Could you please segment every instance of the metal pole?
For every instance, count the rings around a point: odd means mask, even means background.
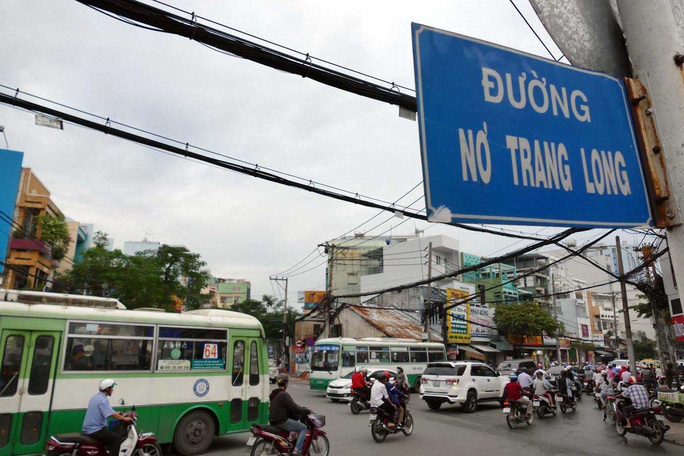
[[[611,292],[612,303],[613,311],[613,316],[614,324],[613,328],[614,338],[614,342],[616,353],[617,358],[619,359],[619,344],[618,337],[619,333],[617,316],[616,305],[616,292]]]
[[[669,173],[669,189],[671,196],[670,201],[684,201],[684,120],[684,78],[683,67],[684,39],[679,35],[671,1],[667,0],[652,0],[646,1],[618,0],[618,7],[630,59],[634,67],[634,73],[639,75],[647,89],[652,102],[653,114],[658,135],[663,147],[663,154]],[[684,283],[684,255],[678,254],[684,251],[684,224],[668,228],[667,235],[668,244],[671,252],[676,252],[671,259],[677,283]],[[682,219],[681,208],[677,208],[678,214],[667,214]]]
[[[431,290],[432,292],[431,282],[428,282],[427,287],[427,295],[426,299],[424,303],[424,314],[425,320],[424,327],[424,331],[426,334],[426,340],[430,342],[430,329],[429,312],[431,309]],[[428,246],[428,256],[427,275],[428,281],[431,280],[432,274],[432,242],[430,242]]]
[[[551,276],[552,288],[552,298],[554,315],[554,319],[557,323],[558,321],[557,311],[556,298],[555,279],[555,275],[553,272]],[[556,338],[556,348],[557,362],[561,365],[561,352],[560,347],[559,336],[557,333]]]
[[[284,277],[285,283],[285,294],[283,310],[283,344],[286,350],[287,348],[287,310],[288,288],[288,283],[289,279]]]
[[[628,356],[630,364],[630,372],[634,375],[636,375],[636,358],[634,350],[634,346],[632,337],[631,324],[629,314],[629,309],[626,290],[626,277],[624,277],[624,271],[622,257],[622,251],[620,241],[620,237],[616,235],[616,246],[620,279],[621,292],[624,317]]]
[[[328,245],[328,274],[327,293],[328,295],[326,300],[327,310],[326,315],[326,319],[324,323],[324,330],[323,337],[326,338],[330,337],[330,322],[332,302],[330,298],[332,294],[333,276],[334,245]]]

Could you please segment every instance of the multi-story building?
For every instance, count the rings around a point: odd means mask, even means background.
[[[465,273],[460,277],[466,282],[479,286],[484,286],[485,292],[485,302],[494,304],[519,301],[519,292],[515,280],[517,273],[515,266],[503,263],[495,263],[476,270]],[[461,258],[463,267],[481,265],[482,258],[471,254],[461,253]]]
[[[59,262],[52,259],[51,246],[41,240],[41,230],[39,222],[40,217],[47,214],[52,217],[63,217],[62,212],[52,200],[50,192],[47,188],[29,168],[22,168],[19,186],[17,193],[13,217],[12,237],[10,240],[6,260],[5,277],[3,287],[17,289],[32,289],[41,290],[48,286],[52,276]]]
[[[546,255],[538,253],[533,253],[516,257],[512,260],[512,264],[516,267],[518,279],[516,283],[521,301],[534,301],[540,303],[546,310],[550,309],[550,297],[546,296],[550,293],[550,283],[551,275],[548,268],[544,268],[549,264],[549,259]]]
[[[155,242],[145,239],[142,241],[128,241],[124,242],[123,253],[128,256],[132,256],[138,253],[146,251],[157,251],[161,246],[161,242]]]
[[[243,301],[251,299],[251,283],[243,279],[227,279],[217,278],[216,281],[217,290],[216,294],[217,298],[217,307],[222,308],[230,308],[235,304],[242,303]]]

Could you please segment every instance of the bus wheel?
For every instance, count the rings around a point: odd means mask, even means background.
[[[191,456],[201,454],[207,451],[213,440],[215,433],[215,425],[213,420],[206,412],[200,411],[194,411],[184,416],[179,423],[175,431],[174,438],[174,444],[177,451],[181,454],[187,456]]]

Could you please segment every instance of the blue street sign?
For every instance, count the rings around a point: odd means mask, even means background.
[[[433,221],[595,227],[626,227],[652,224],[643,172],[623,82],[611,76],[558,63],[510,49],[414,23],[412,29],[421,146],[427,211]]]

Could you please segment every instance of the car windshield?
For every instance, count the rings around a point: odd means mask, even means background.
[[[356,371],[351,371],[353,372],[350,372],[342,377],[341,378],[347,379],[351,379],[355,372]]]
[[[337,345],[316,345],[314,348],[314,352],[312,358],[311,365],[312,371],[333,371],[338,369],[338,363],[340,347]]]
[[[423,373],[423,375],[434,375],[457,376],[461,376],[464,372],[467,365],[458,365],[453,367],[450,365],[428,365],[428,366]]]

